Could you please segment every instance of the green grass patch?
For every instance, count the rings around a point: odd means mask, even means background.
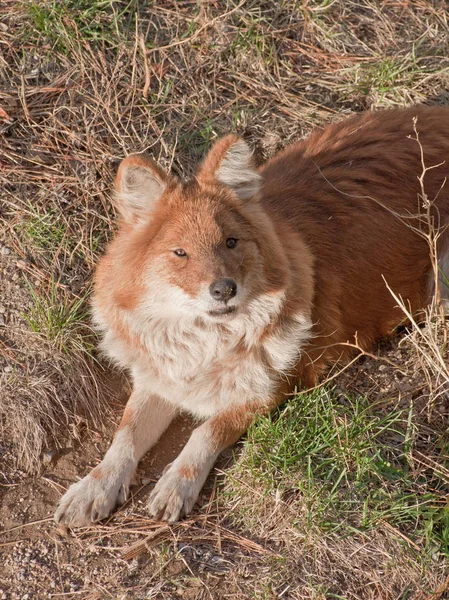
[[[359,76],[358,87],[361,92],[367,95],[375,91],[379,94],[383,95],[394,92],[396,86],[406,83],[411,83],[417,70],[420,70],[414,62],[410,63],[406,61],[399,61],[393,58],[388,57],[376,64],[372,64],[361,69]]]
[[[90,267],[94,256],[103,249],[109,235],[109,224],[99,218],[94,224],[92,216],[87,226],[84,221],[85,217],[82,213],[74,214],[69,213],[63,214],[60,207],[45,206],[29,203],[27,212],[23,216],[14,226],[15,231],[26,244],[28,254],[37,257],[47,265],[64,264],[64,268],[76,266],[83,269],[85,264]],[[88,228],[88,240],[82,240],[86,232]]]
[[[254,502],[256,493],[265,502],[280,502],[290,505],[291,526],[303,529],[337,532],[341,535],[370,530],[383,521],[402,531],[426,552],[441,552],[449,557],[449,506],[446,500],[448,481],[438,470],[424,472],[414,469],[413,452],[415,436],[411,409],[386,410],[372,405],[364,397],[344,398],[329,390],[319,389],[313,393],[299,395],[288,403],[282,411],[267,418],[259,418],[249,431],[241,456],[229,474],[229,480],[225,487],[231,501],[238,499],[233,517],[246,527],[253,528],[259,517],[260,502]]]
[[[395,105],[400,106],[409,101],[412,96],[416,101],[423,100],[426,96],[422,94],[422,82],[446,74],[448,69],[431,62],[431,56],[422,57],[418,56],[418,48],[414,48],[403,57],[385,57],[381,60],[363,64],[358,64],[342,71],[342,77],[350,80],[349,84],[342,86],[340,92],[342,98],[348,99],[359,96],[368,98],[377,104],[386,106]]]
[[[128,38],[130,29],[134,24],[137,7],[137,0],[122,2],[115,0],[50,0],[42,2],[32,2],[26,6],[32,29],[26,35],[36,37],[43,43],[50,44],[53,50],[57,50],[63,53],[70,53],[74,40],[80,40],[93,44],[100,42],[110,46],[116,46],[120,41]]]
[[[29,289],[32,302],[30,312],[24,315],[25,320],[32,331],[41,335],[60,351],[69,355],[75,353],[86,353],[92,356],[96,341],[96,335],[88,326],[89,317],[87,307],[88,292],[83,297],[67,299],[53,279],[47,291],[37,290],[29,283]]]
[[[189,156],[193,156],[196,161],[202,160],[210,147],[217,136],[214,121],[205,117],[205,116],[198,111],[198,115],[202,120],[200,124],[196,124],[195,127],[187,129],[180,134],[178,146],[180,151],[185,151]]]
[[[66,237],[67,237],[66,226],[62,220],[56,209],[49,209],[45,211],[30,203],[28,215],[17,225],[16,229],[22,232],[33,244],[36,248],[53,254],[63,244]]]

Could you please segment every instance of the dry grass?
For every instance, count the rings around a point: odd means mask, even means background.
[[[277,2],[163,0],[159,2],[80,0],[5,0],[0,9],[0,168],[0,242],[13,252],[1,256],[0,303],[5,310],[5,326],[0,326],[0,402],[5,442],[15,446],[18,459],[28,469],[37,470],[43,451],[67,444],[66,438],[76,439],[83,427],[100,428],[105,415],[112,417],[109,394],[105,394],[87,315],[91,277],[97,257],[114,230],[114,215],[109,200],[114,167],[126,153],[148,149],[157,161],[180,176],[187,175],[215,137],[233,130],[245,136],[254,146],[261,161],[318,126],[361,109],[449,101],[449,21],[446,1],[284,0]],[[276,499],[268,499],[265,513],[260,502],[260,539],[250,542],[268,549],[269,559],[249,545],[237,555],[232,583],[216,590],[192,561],[187,564],[202,584],[187,597],[284,598],[443,598],[446,573],[439,555],[433,568],[420,541],[398,526],[379,522],[370,533],[334,534],[319,529],[304,538],[304,529],[292,526],[296,515],[288,510],[281,534],[286,546],[276,546]],[[431,312],[426,327],[414,326],[409,338],[398,348],[400,367],[420,392],[398,391],[402,403],[413,401],[432,425],[416,438],[431,440],[429,445],[417,446],[413,458],[418,473],[433,486],[432,472],[444,469],[444,444],[437,447],[432,428],[447,389],[447,364],[441,351],[441,317]],[[150,597],[178,597],[177,587],[190,590],[191,572],[173,577],[174,585],[162,582],[178,546],[167,539],[167,560],[158,545],[157,576],[151,584],[135,583]],[[344,386],[375,401],[397,392],[379,389],[382,374],[369,372],[369,362],[345,373]],[[224,519],[243,508],[229,502],[219,505],[219,527],[229,529]],[[117,598],[121,592],[114,582],[105,583],[98,596]],[[207,533],[205,542],[221,552],[220,532],[213,540]],[[184,542],[195,538],[189,526],[180,526]],[[117,518],[124,536],[130,524],[122,515]],[[256,571],[251,564],[251,552],[258,554]],[[259,485],[249,490],[250,494],[265,493]],[[270,553],[283,553],[283,560],[274,558]],[[415,587],[410,587],[410,577],[418,578]]]
[[[408,323],[408,332],[406,340],[412,347],[417,359],[417,363],[428,386],[428,400],[426,404],[426,409],[430,417],[435,406],[441,397],[447,397],[449,390],[448,341],[448,331],[446,321],[446,313],[448,302],[448,281],[440,263],[439,251],[448,231],[448,226],[440,222],[440,217],[436,205],[437,196],[431,199],[427,194],[425,185],[427,173],[433,169],[438,169],[442,164],[430,165],[426,164],[425,154],[419,138],[418,124],[415,117],[414,124],[414,138],[420,149],[422,170],[418,178],[420,185],[420,193],[418,197],[419,213],[416,220],[418,225],[412,227],[416,234],[426,240],[432,267],[434,296],[432,302],[421,315],[413,315],[404,301],[390,290],[397,303],[401,308]]]

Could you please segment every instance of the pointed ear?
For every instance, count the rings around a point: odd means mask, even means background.
[[[198,180],[207,183],[218,182],[231,188],[239,198],[244,200],[253,197],[259,192],[262,182],[262,178],[257,171],[255,165],[252,151],[243,139],[234,135],[228,135],[215,143],[205,159],[198,173]]]
[[[171,178],[145,153],[128,155],[120,164],[115,181],[114,203],[124,220],[129,223],[135,223],[149,216],[154,205],[161,197]]]

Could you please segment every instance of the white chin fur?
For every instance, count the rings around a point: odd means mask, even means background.
[[[235,310],[232,312],[220,314],[216,313],[216,314],[208,312],[204,316],[206,320],[214,322],[228,322],[234,320],[238,315],[238,310]]]

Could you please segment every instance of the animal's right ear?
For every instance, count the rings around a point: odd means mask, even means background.
[[[218,140],[213,146],[206,157],[198,172],[198,180],[204,182],[211,182],[215,181],[225,185],[232,189],[237,196],[244,201],[256,197],[261,188],[262,178],[257,171],[253,158],[253,153],[244,140],[237,136],[230,134]]]
[[[120,164],[115,181],[114,203],[126,223],[135,223],[144,220],[150,215],[154,205],[161,197],[171,178],[145,153],[128,155]]]

